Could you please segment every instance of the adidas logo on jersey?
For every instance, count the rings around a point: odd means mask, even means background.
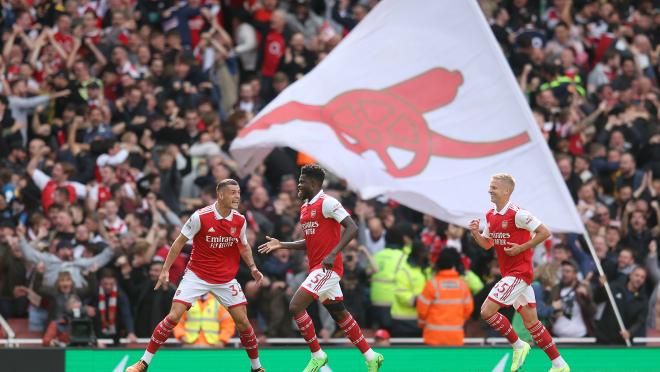
[[[208,233],[214,233],[215,231],[216,230],[212,227],[208,229]]]

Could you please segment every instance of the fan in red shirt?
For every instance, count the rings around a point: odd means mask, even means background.
[[[481,308],[481,317],[512,344],[514,351],[512,360],[511,371],[516,371],[521,368],[531,348],[529,344],[521,340],[513,329],[508,319],[498,312],[500,308],[513,305],[520,314],[526,327],[538,346],[543,349],[552,361],[550,372],[569,372],[570,368],[560,355],[550,334],[537,317],[535,296],[531,284],[533,279],[532,256],[532,249],[547,240],[551,235],[548,229],[535,217],[527,211],[510,202],[510,197],[516,185],[512,175],[500,173],[492,176],[489,189],[491,200],[496,206],[486,213],[486,226],[483,233],[479,233],[480,219],[470,221],[470,230],[476,242],[484,249],[495,248],[502,279],[493,287]]]
[[[269,253],[278,249],[306,250],[309,261],[310,273],[294,295],[288,308],[313,355],[304,372],[315,372],[328,363],[328,358],[319,345],[311,318],[305,310],[315,300],[320,300],[349,339],[364,355],[369,371],[378,371],[384,359],[382,355],[373,351],[365,339],[359,326],[344,306],[342,293],[339,282],[343,273],[343,268],[341,252],[357,234],[357,225],[338,201],[323,192],[322,187],[326,172],[318,165],[313,164],[302,167],[298,185],[298,196],[305,202],[301,208],[300,222],[305,236],[304,240],[292,242],[283,242],[266,236],[269,241],[259,247],[259,253]]]
[[[275,75],[281,59],[284,55],[286,48],[285,40],[283,34],[286,23],[286,16],[284,12],[280,10],[277,10],[273,12],[271,19],[271,29],[264,39],[263,43],[264,47],[263,54],[263,59],[261,68],[261,72],[264,77],[271,78]]]
[[[247,301],[239,283],[235,279],[241,257],[251,270],[252,276],[259,285],[263,276],[254,263],[251,249],[248,244],[246,235],[247,225],[245,217],[236,211],[240,201],[240,188],[237,181],[229,178],[219,182],[216,188],[217,196],[216,202],[193,213],[182,229],[180,234],[170,249],[154,290],[169,282],[169,271],[184,246],[190,239],[194,242],[187,269],[176,291],[170,312],[155,329],[144,355],[137,363],[127,368],[126,372],[145,372],[155,352],[169,337],[182,316],[200,296],[211,292],[223,306],[227,308],[239,331],[239,337],[249,357],[252,372],[265,372],[261,365],[258,355],[258,345],[255,333],[248,320],[246,307]]]

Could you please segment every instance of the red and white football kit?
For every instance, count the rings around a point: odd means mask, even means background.
[[[241,244],[247,246],[246,227],[246,218],[233,209],[227,217],[222,217],[217,210],[216,202],[193,213],[182,229],[181,234],[193,240],[193,247],[186,271],[177,289],[173,301],[185,304],[189,309],[194,301],[201,296],[209,292],[213,294],[220,303],[227,308],[247,304],[246,299],[240,285],[235,278],[239,266],[240,254],[239,248]],[[169,337],[178,321],[167,315],[156,327],[142,359],[142,363],[149,364],[154,354]],[[246,350],[253,370],[261,367],[258,354],[258,342],[252,326],[238,332],[241,343]],[[139,361],[136,365],[129,367],[130,371],[138,370]]]
[[[305,290],[320,301],[333,300],[342,300],[343,296],[339,283],[343,274],[343,266],[341,252],[337,255],[332,270],[323,270],[323,260],[336,246],[340,240],[341,226],[340,222],[349,215],[338,200],[326,194],[321,190],[316,196],[304,203],[301,209],[300,223],[305,237],[306,249],[309,260],[309,274],[301,286]]]
[[[535,306],[536,302],[531,283],[533,279],[532,249],[528,249],[514,256],[508,256],[504,250],[511,243],[522,245],[531,239],[531,235],[542,223],[530,213],[514,204],[508,202],[499,212],[493,208],[486,213],[486,226],[482,235],[492,240],[495,249],[502,278],[489,293],[488,298],[502,306],[507,307],[513,305],[516,309],[526,305]]]
[[[210,291],[224,307],[230,308],[248,303],[240,285],[235,278],[240,262],[240,245],[247,245],[246,230],[247,226],[245,217],[233,209],[227,217],[220,216],[215,203],[194,212],[183,227],[180,233],[193,241],[193,246],[188,266],[174,297],[173,301],[182,303],[190,307],[198,297]]]

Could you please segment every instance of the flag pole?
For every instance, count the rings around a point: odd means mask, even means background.
[[[599,274],[601,276],[605,278],[604,285],[609,301],[611,304],[616,318],[621,331],[626,330],[621,316],[619,310],[615,301],[610,287],[606,276],[604,272],[600,263],[600,260],[596,253],[595,249],[591,240],[588,232],[583,228],[583,235],[587,244]],[[625,339],[626,345],[629,347],[631,347],[630,339]]]

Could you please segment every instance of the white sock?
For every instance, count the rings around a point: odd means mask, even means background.
[[[150,364],[154,355],[155,354],[148,352],[150,351],[145,351],[145,352],[142,358],[141,358],[145,363]]]
[[[562,357],[560,356],[553,360],[552,361],[552,366],[555,368],[560,368],[567,364],[566,363]]]
[[[525,344],[526,343],[519,338],[512,344],[512,345],[514,349],[522,349],[524,346]]]
[[[322,349],[317,350],[319,351],[312,352],[312,356],[317,359],[324,358],[326,354],[324,352]]]
[[[252,369],[257,369],[261,368],[260,358],[256,358],[254,359],[250,359],[250,361]]]
[[[371,348],[364,352],[363,354],[366,360],[369,361],[370,361],[375,358],[375,353]]]

